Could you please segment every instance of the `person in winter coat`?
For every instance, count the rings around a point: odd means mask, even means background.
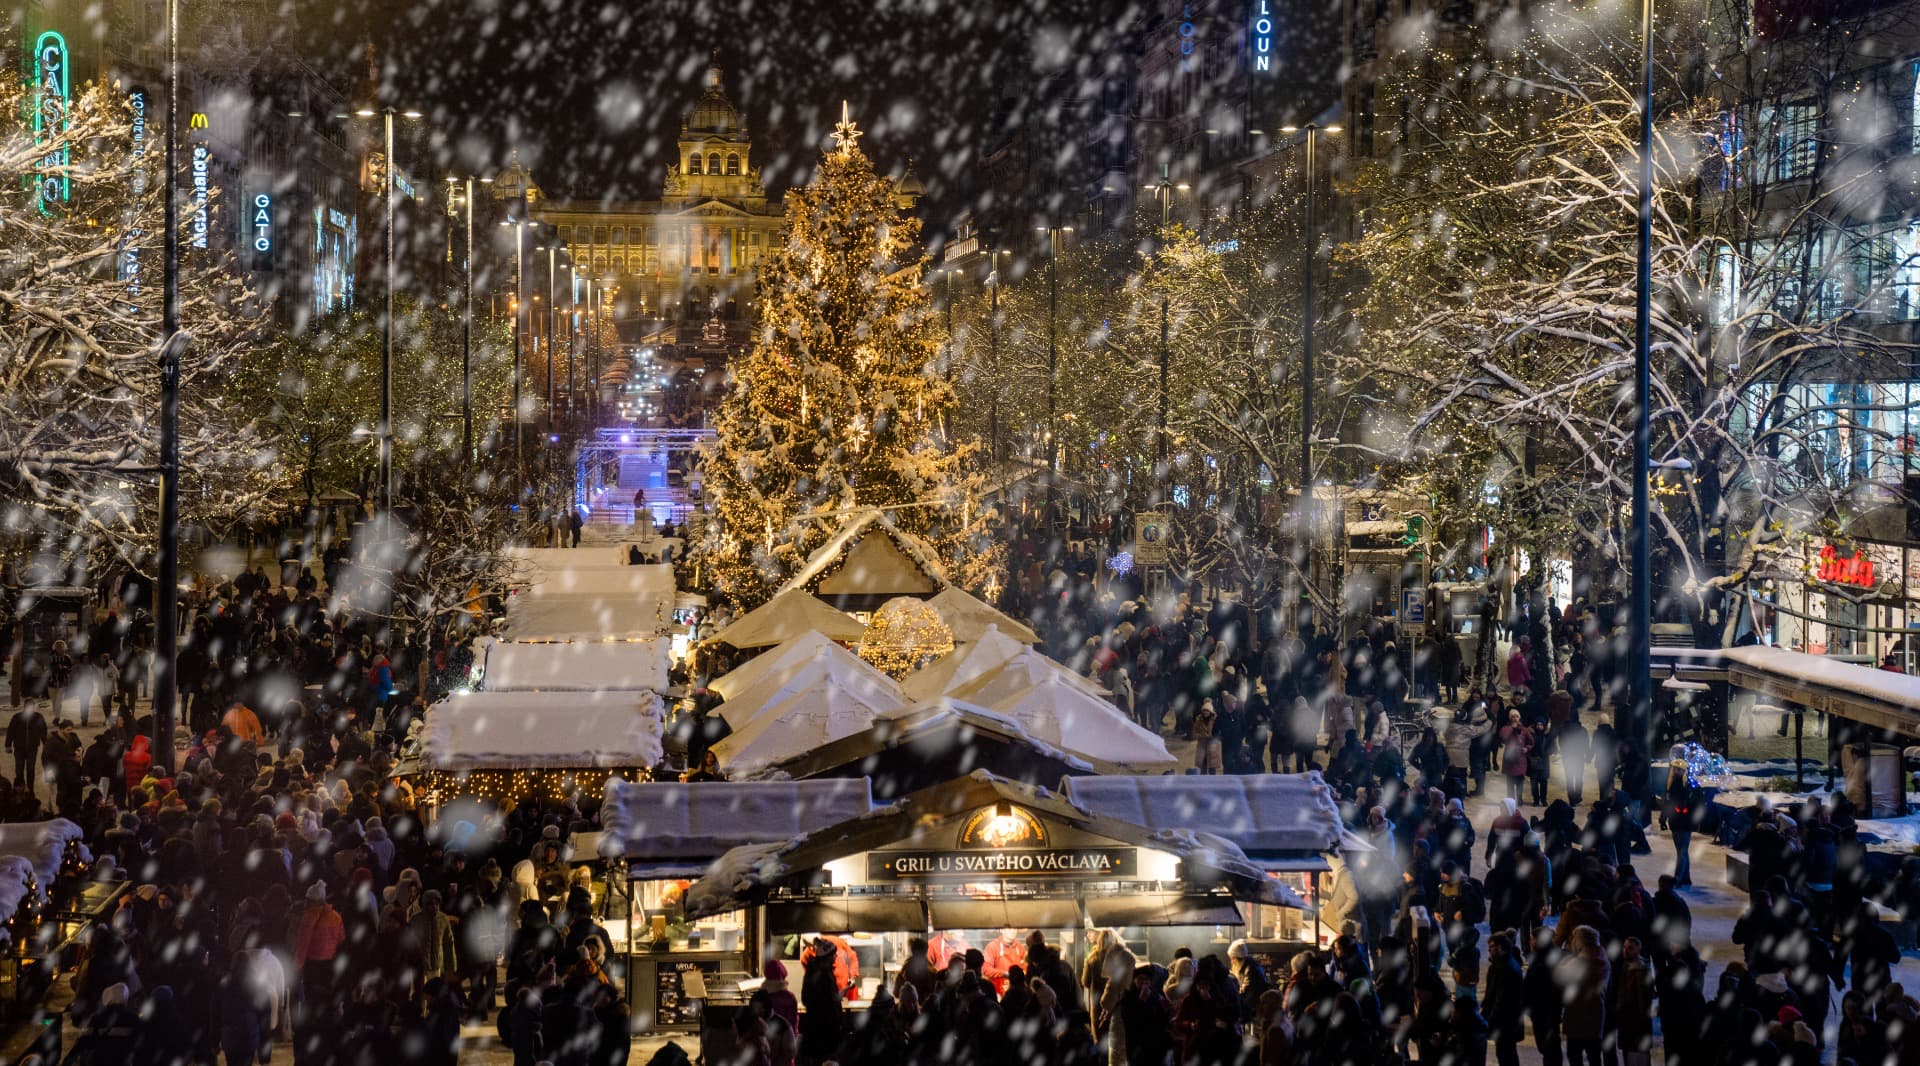
[[[801,1024],[799,1057],[802,1066],[816,1066],[827,1061],[836,1051],[844,1038],[842,993],[834,973],[836,952],[832,944],[821,940],[814,943],[814,953],[805,965],[802,982],[801,1000],[806,1012]]]
[[[442,908],[442,896],[438,890],[426,890],[420,900],[420,910],[410,921],[411,930],[419,942],[422,962],[421,982],[438,978],[450,981],[458,971],[458,952],[452,923]]]
[[[1219,718],[1211,699],[1201,700],[1199,708],[1193,717],[1191,725],[1192,736],[1195,743],[1194,762],[1195,770],[1201,774],[1221,774],[1223,766],[1223,746],[1215,731]]]
[[[48,738],[48,725],[36,702],[30,701],[13,714],[9,721],[5,736],[5,750],[14,756],[14,780],[30,783],[38,779],[34,776],[38,754]]]
[[[1654,973],[1643,953],[1643,945],[1637,937],[1629,936],[1622,941],[1619,967],[1613,978],[1608,1008],[1617,1034],[1617,1046],[1627,1066],[1649,1066],[1653,1025]]]
[[[1523,724],[1519,710],[1509,711],[1507,724],[1499,730],[1501,770],[1507,780],[1508,798],[1518,801],[1522,798],[1522,782],[1528,772],[1530,758],[1534,756],[1534,734]]]
[[[1583,802],[1584,782],[1591,751],[1591,741],[1590,734],[1577,718],[1569,718],[1554,736],[1555,744],[1560,756],[1563,782],[1569,803],[1577,807]]]
[[[140,782],[145,776],[153,761],[151,753],[151,738],[143,734],[133,737],[128,751],[122,760],[122,770],[126,788],[130,791],[139,787]]]
[[[1436,730],[1430,727],[1425,729],[1410,754],[1409,761],[1420,773],[1420,786],[1424,788],[1442,787],[1449,764],[1449,756],[1445,744],[1439,740]]]
[[[461,985],[466,995],[468,1014],[483,1020],[492,1013],[499,961],[506,949],[511,919],[511,911],[499,864],[489,857],[473,884],[462,889],[456,897],[454,911],[458,920],[458,952],[463,974]]]
[[[1483,1010],[1494,1047],[1497,1066],[1517,1066],[1519,1060],[1517,1048],[1524,1035],[1524,1022],[1527,1004],[1523,970],[1511,933],[1499,932],[1489,938],[1485,993],[1482,998]]]
[[[789,987],[788,980],[789,973],[785,964],[779,959],[767,961],[763,969],[764,982],[762,988],[768,994],[770,1012],[783,1019],[792,1031],[797,1034],[799,1029],[799,1001]]]
[[[1107,1066],[1127,1066],[1130,1055],[1124,1000],[1132,988],[1134,975],[1139,969],[1138,960],[1127,946],[1117,930],[1108,930],[1101,959],[1102,986],[1092,1013],[1096,1031],[1108,1040]]]
[[[1525,971],[1523,985],[1528,1016],[1544,1066],[1562,1066],[1562,1036],[1565,1006],[1556,974],[1562,955],[1553,943],[1553,930],[1542,927],[1535,932],[1534,947]]]
[[[1567,1055],[1570,1066],[1602,1066],[1602,1042],[1609,1030],[1607,998],[1611,982],[1610,968],[1597,929],[1584,925],[1575,928],[1569,944],[1569,952],[1554,968],[1554,976],[1564,1000],[1562,1023],[1567,1042]]]

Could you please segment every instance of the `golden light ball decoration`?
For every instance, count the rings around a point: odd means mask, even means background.
[[[954,646],[952,630],[927,601],[910,597],[897,597],[882,605],[873,615],[858,647],[861,658],[898,681],[933,660],[950,652]]]

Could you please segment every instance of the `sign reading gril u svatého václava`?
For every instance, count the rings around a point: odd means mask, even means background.
[[[1034,848],[955,852],[931,851],[872,852],[867,856],[867,876],[870,881],[933,879],[969,879],[1011,877],[1048,877],[1072,879],[1096,879],[1134,876],[1138,868],[1137,849],[1128,847],[1096,848]]]

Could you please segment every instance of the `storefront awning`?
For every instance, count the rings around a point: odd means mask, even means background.
[[[1061,783],[1062,796],[1093,813],[1158,830],[1174,831],[1199,828],[1233,842],[1263,867],[1266,859],[1298,858],[1319,860],[1321,854],[1342,848],[1343,824],[1331,789],[1317,772],[1287,775],[1161,776],[1093,776],[1070,778]],[[1324,862],[1311,869],[1326,869]]]
[[[1086,902],[1087,915],[1094,925],[1102,927],[1147,926],[1242,925],[1244,920],[1233,900],[1214,896],[1140,895],[1128,897],[1089,898]]]
[[[1920,677],[1840,661],[1833,658],[1769,646],[1748,646],[1714,650],[1690,650],[1672,659],[1680,665],[1680,674],[1691,679],[1723,669],[1727,680],[1737,687],[1809,709],[1911,736],[1920,735]]]
[[[842,898],[825,900],[769,904],[765,909],[767,929],[770,934],[782,935],[818,932],[835,933],[898,931],[921,931],[927,928],[926,912],[919,900],[876,898]]]
[[[814,830],[866,814],[872,807],[870,788],[865,778],[793,782],[617,782],[607,791],[601,812],[600,857],[625,861],[633,878],[650,877],[649,868],[704,866],[736,847],[785,843]]]

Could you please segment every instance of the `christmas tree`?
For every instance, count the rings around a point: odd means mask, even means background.
[[[705,485],[712,510],[701,552],[715,592],[749,607],[768,597],[856,508],[883,508],[897,529],[924,538],[939,550],[954,578],[964,581],[989,562],[965,475],[966,451],[949,446],[942,432],[954,392],[934,366],[940,343],[920,280],[926,261],[914,252],[920,223],[898,211],[892,182],[878,174],[856,142],[860,134],[844,113],[812,184],[788,193],[785,238],[761,267],[759,324],[753,347],[734,369],[734,382],[716,417],[716,439],[705,458]]]

